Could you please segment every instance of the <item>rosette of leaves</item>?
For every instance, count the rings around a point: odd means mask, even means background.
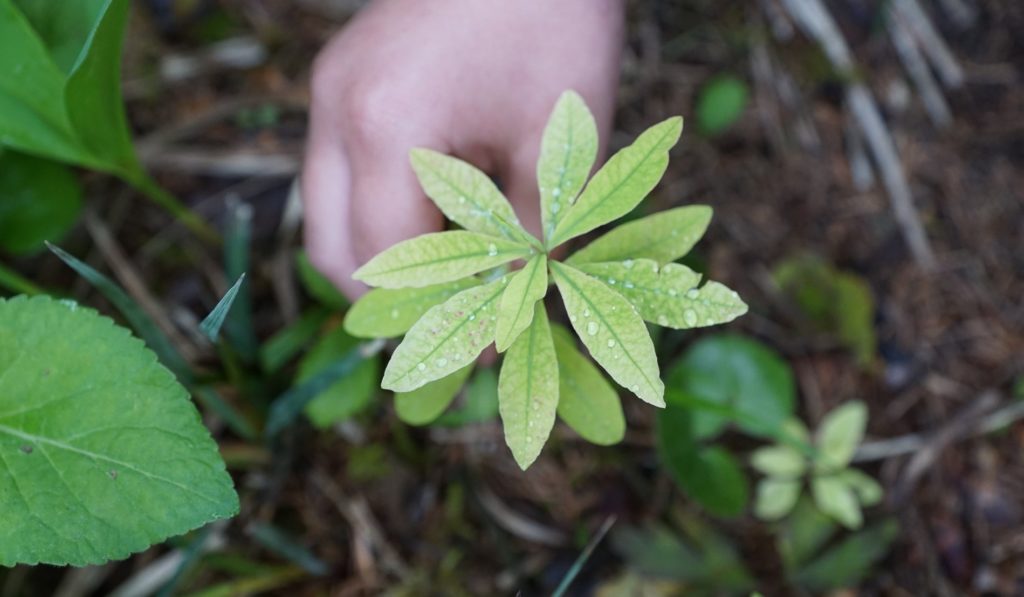
[[[825,417],[815,436],[812,449],[805,452],[794,446],[811,446],[809,432],[798,420],[790,421],[783,432],[786,442],[756,450],[751,457],[751,465],[766,476],[758,486],[755,510],[759,517],[766,520],[778,520],[788,515],[797,503],[807,478],[814,502],[821,512],[850,529],[860,528],[863,521],[861,508],[877,504],[882,499],[883,489],[873,478],[849,465],[855,452],[863,437],[867,420],[867,411],[863,402],[855,401],[840,406]]]
[[[652,191],[666,170],[669,152],[682,133],[682,119],[674,116],[648,129],[590,177],[599,148],[595,120],[579,95],[569,90],[559,98],[544,131],[537,171],[542,216],[543,242],[522,228],[509,202],[486,173],[461,160],[426,149],[413,149],[410,160],[423,188],[448,219],[463,229],[428,234],[397,244],[366,263],[353,277],[375,287],[348,312],[344,327],[357,337],[404,337],[386,366],[381,387],[396,392],[400,411],[412,412],[419,423],[438,416],[454,397],[474,360],[492,343],[504,356],[498,383],[499,407],[507,444],[523,470],[537,458],[558,416],[590,442],[609,445],[622,439],[624,423],[619,396],[565,328],[550,322],[543,301],[552,283],[558,288],[571,326],[594,361],[620,386],[657,408],[666,405],[656,352],[644,321],[677,330],[726,323],[746,312],[747,307],[735,292],[716,282],[701,283],[701,275],[674,261],[686,255],[703,234],[711,218],[711,208],[700,205],[681,207],[635,220],[607,232],[561,263],[552,256],[553,249],[630,213]],[[513,272],[510,264],[526,263]]]

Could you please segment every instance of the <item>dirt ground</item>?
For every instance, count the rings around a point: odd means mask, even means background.
[[[958,26],[933,2],[924,2],[964,71],[964,85],[945,92],[954,120],[943,129],[928,119],[877,16],[879,2],[828,1],[897,145],[921,223],[937,260],[929,272],[911,254],[884,187],[857,185],[847,149],[850,121],[842,101],[846,82],[832,75],[820,50],[800,33],[778,40],[764,4],[737,0],[640,0],[631,4],[614,146],[669,114],[691,115],[699,87],[716,73],[731,72],[751,82],[751,102],[743,117],[723,135],[706,139],[689,126],[651,203],[651,210],[695,202],[713,205],[716,217],[698,252],[715,278],[740,292],[752,309],[729,329],[760,339],[783,354],[797,375],[800,413],[811,425],[844,400],[863,399],[870,409],[868,440],[914,437],[914,450],[878,454],[863,465],[886,487],[886,501],[868,517],[895,516],[900,538],[859,591],[867,595],[1024,595],[1024,427],[1018,402],[1024,395],[1024,72],[1024,5],[1015,0],[977,0],[975,22]],[[291,595],[375,595],[403,578],[403,594],[549,594],[579,553],[581,542],[611,513],[630,523],[658,519],[671,507],[699,513],[656,466],[650,409],[627,402],[628,433],[624,445],[599,449],[561,432],[528,473],[520,473],[505,448],[497,424],[462,430],[413,430],[397,422],[386,397],[372,415],[322,434],[300,426],[271,452],[219,431],[242,497],[242,514],[223,530],[228,553],[266,562],[276,558],[250,539],[260,522],[288,530],[331,569],[324,578],[302,577],[270,592]],[[294,282],[292,252],[301,242],[295,218],[286,210],[291,180],[301,159],[310,64],[317,50],[360,3],[342,0],[183,2],[151,1],[134,15],[124,66],[128,107],[147,164],[164,184],[215,223],[222,223],[229,198],[255,207],[251,276],[258,334],[265,338],[295,318],[308,300]],[[87,174],[92,231],[79,230],[65,245],[102,268],[108,261],[92,240],[96,225],[112,233],[149,289],[171,313],[204,312],[226,286],[220,255],[108,178]],[[875,299],[879,359],[865,369],[833,341],[805,329],[771,283],[771,270],[785,257],[810,252],[865,278]],[[751,516],[714,523],[736,544],[765,595],[795,592],[779,575],[767,529]],[[103,308],[103,300],[49,258],[24,263],[42,283],[71,288],[80,300]],[[623,567],[620,558],[602,543],[571,593],[585,596]],[[243,68],[217,63],[210,40],[245,36],[264,54]],[[773,83],[758,79],[757,51],[791,79],[798,97],[781,102]],[[112,588],[155,560],[158,549],[108,569],[100,588]],[[270,379],[264,387],[225,389],[234,401],[271,399],[287,380]],[[227,564],[196,573],[187,586],[200,587],[231,577]],[[53,571],[33,571],[17,587],[53,588],[62,577]],[[979,429],[995,412],[1011,421],[993,433]],[[178,56],[187,76],[168,78],[170,56]],[[199,350],[195,360],[215,368],[216,354]],[[700,334],[687,334],[674,343],[679,351]]]

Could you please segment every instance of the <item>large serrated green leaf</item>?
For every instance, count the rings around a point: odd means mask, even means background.
[[[453,296],[445,302],[430,309],[408,332],[393,354],[384,373],[382,387],[398,392],[409,392],[430,382],[448,375],[472,362],[494,339],[497,304],[508,280],[507,276],[488,284],[467,289]]]
[[[319,428],[326,428],[335,423],[343,421],[364,410],[372,401],[377,389],[380,376],[380,356],[374,356],[359,363],[352,371],[318,393],[305,407],[305,411],[310,420]],[[348,353],[359,345],[359,341],[339,326],[326,334],[301,360],[295,382],[297,386],[309,381],[339,361]]]
[[[546,294],[548,285],[547,272],[547,259],[545,255],[537,254],[522,269],[511,278],[500,300],[497,314],[496,337],[496,347],[499,352],[504,352],[512,343],[532,323],[536,305]]]
[[[465,231],[448,231],[423,235],[399,243],[377,255],[353,274],[353,278],[374,286],[389,288],[422,287],[452,281],[525,257],[531,253],[530,247],[522,244],[491,236]]]
[[[816,435],[816,443],[819,450],[819,458],[816,463],[817,470],[834,471],[844,468],[848,464],[862,439],[867,421],[867,410],[865,404],[859,401],[854,401],[842,405],[826,415]]]
[[[489,176],[467,162],[429,149],[417,148],[410,151],[410,161],[424,191],[450,220],[462,226],[467,230],[526,244],[538,244],[535,238],[523,229],[510,204]]]
[[[39,297],[28,299],[21,297],[0,304],[0,413],[0,565],[44,563],[86,565],[124,557],[219,518],[229,517],[238,512],[238,500],[217,449],[185,390],[142,343],[112,321],[74,303]]]
[[[540,193],[542,224],[545,241],[551,237],[557,225],[567,212],[586,182],[597,155],[598,145],[598,133],[594,118],[582,98],[575,91],[567,91],[559,98],[544,130],[537,167],[537,179]]]
[[[570,427],[586,440],[599,445],[612,445],[622,440],[625,433],[625,419],[618,394],[591,361],[578,350],[573,336],[563,327],[553,324],[552,331],[559,372],[559,397],[557,414]]]
[[[532,464],[540,453],[553,427],[559,400],[559,370],[545,309],[537,309],[531,324],[512,345],[505,356],[500,373],[498,390],[499,410],[503,424],[506,442],[519,466],[524,470]]]
[[[651,259],[660,263],[672,262],[686,255],[704,234],[712,216],[712,208],[704,205],[691,205],[661,212],[623,224],[611,230],[572,255],[566,262],[575,265],[585,263],[618,261],[632,259]]]
[[[659,407],[664,407],[664,385],[661,380],[654,346],[642,319],[628,301],[604,284],[570,266],[553,262],[551,266],[553,276],[561,294],[572,325],[593,357],[610,375],[615,381],[645,401]]]
[[[447,376],[427,384],[410,392],[401,392],[395,393],[395,406],[397,414],[402,421],[411,425],[426,425],[437,419],[453,400],[465,382],[473,368],[471,364]]]
[[[458,292],[479,284],[476,278],[468,277],[457,281],[418,288],[388,289],[373,289],[361,297],[347,312],[344,321],[345,330],[351,335],[362,338],[388,338],[403,335],[429,309],[445,301]]]
[[[668,163],[668,152],[677,142],[682,130],[683,122],[681,117],[673,117],[651,127],[637,138],[633,144],[619,151],[595,174],[579,197],[556,227],[548,244],[549,247],[555,247],[574,237],[579,236],[628,213],[641,202],[656,185],[664,173]]]
[[[747,307],[737,293],[712,280],[699,289],[700,275],[684,265],[671,263],[662,266],[649,258],[617,262],[585,263],[578,266],[580,270],[599,279],[613,288],[633,304],[644,319],[662,326],[677,329],[687,329],[714,325],[731,321],[747,311]]]

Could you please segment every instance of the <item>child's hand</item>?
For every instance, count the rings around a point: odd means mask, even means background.
[[[487,0],[375,0],[321,52],[314,67],[309,141],[301,182],[305,211],[305,241],[311,261],[351,297],[359,296],[366,288],[349,277],[356,267],[396,242],[441,228],[443,218],[418,186],[407,156],[412,147],[425,147],[457,155],[497,176],[525,226],[540,237],[535,167],[542,132],[555,99],[566,89],[578,90],[593,110],[602,140],[606,139],[614,107],[624,15],[620,0]]]

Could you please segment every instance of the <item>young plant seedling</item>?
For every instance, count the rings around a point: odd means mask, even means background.
[[[862,523],[861,508],[877,504],[882,498],[883,491],[880,485],[868,475],[849,466],[857,447],[862,440],[867,420],[867,410],[863,402],[855,401],[843,405],[828,414],[817,431],[814,454],[810,458],[789,444],[779,444],[759,449],[752,454],[751,465],[766,477],[759,483],[755,509],[758,516],[766,520],[778,520],[789,514],[795,506],[802,491],[804,478],[808,476],[814,502],[820,511],[849,529],[858,529]],[[809,444],[809,435],[806,428],[797,420],[791,420],[784,431],[790,439],[801,444]]]
[[[353,306],[344,322],[349,333],[362,337],[390,337],[405,334],[384,372],[382,387],[403,395],[459,375],[492,343],[505,354],[498,383],[499,409],[508,446],[524,471],[537,458],[558,416],[587,439],[604,445],[621,440],[625,424],[616,393],[561,326],[550,322],[543,302],[552,281],[558,288],[571,325],[593,359],[621,386],[653,406],[664,407],[664,391],[654,346],[644,322],[681,330],[729,322],[748,310],[737,293],[714,281],[700,286],[701,275],[674,261],[685,255],[702,236],[711,218],[711,208],[700,205],[681,207],[636,220],[609,231],[561,263],[552,257],[552,249],[628,214],[651,192],[666,170],[669,152],[681,134],[683,119],[674,116],[650,128],[614,156],[588,180],[599,148],[594,118],[580,96],[569,90],[558,100],[544,132],[537,170],[542,215],[543,243],[522,228],[510,204],[487,175],[466,162],[426,149],[412,149],[411,162],[425,192],[460,230],[428,234],[398,244],[369,260],[353,277],[375,287]],[[452,392],[419,391],[421,398],[437,401],[429,411],[439,413],[452,400]],[[523,268],[510,273],[509,263],[525,261]]]

